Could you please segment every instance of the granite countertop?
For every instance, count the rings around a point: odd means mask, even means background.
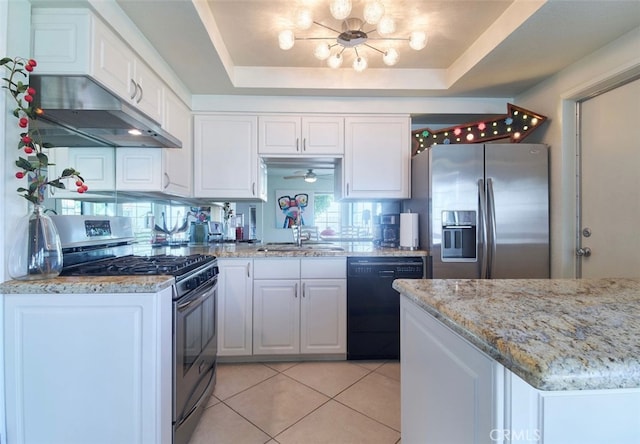
[[[284,251],[274,248],[267,251],[259,251],[264,245],[257,243],[242,243],[211,243],[200,246],[190,246],[178,248],[165,247],[161,248],[152,248],[148,245],[137,245],[135,254],[148,255],[156,255],[161,254],[176,255],[199,254],[214,255],[219,258],[253,258],[276,257],[330,257],[365,256],[428,256],[428,252],[424,250],[402,250],[398,248],[375,248],[371,242],[335,242],[330,245],[341,247],[345,251],[331,251],[324,249],[313,249],[297,251]]]
[[[263,245],[248,243],[212,243],[201,246],[151,248],[149,244],[135,244],[133,254],[138,255],[181,255],[198,254],[213,255],[219,258],[317,257],[372,256],[426,256],[427,252],[423,250],[414,250],[410,251],[391,248],[375,248],[371,242],[360,243],[352,242],[350,243],[335,243],[345,251],[310,250],[306,251],[286,251],[270,250],[266,252],[257,250]],[[96,277],[61,277],[39,281],[8,281],[0,284],[0,294],[31,294],[54,293],[80,294],[87,293],[154,293],[172,285],[174,281],[172,276],[118,276]]]
[[[44,280],[22,281],[11,280],[0,284],[0,294],[54,294],[117,293],[156,293],[174,284],[174,277],[165,275],[155,276],[144,276],[109,276],[99,277],[67,276]]]
[[[491,357],[495,359],[534,387],[543,390],[570,390],[640,388],[640,279],[611,279],[493,280],[395,280],[393,287]]]

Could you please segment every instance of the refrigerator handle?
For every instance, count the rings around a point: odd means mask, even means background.
[[[480,238],[478,242],[478,247],[482,248],[482,254],[480,260],[480,279],[487,278],[488,244],[488,237],[487,214],[485,188],[483,179],[478,179],[478,191],[479,207],[480,211],[479,216],[480,234]]]
[[[497,240],[496,239],[496,229],[495,208],[495,204],[493,188],[493,182],[491,178],[487,178],[487,207],[489,219],[488,222],[489,230],[489,238],[488,243],[490,250],[489,259],[487,269],[487,278],[492,278],[492,271],[495,265],[496,249]]]

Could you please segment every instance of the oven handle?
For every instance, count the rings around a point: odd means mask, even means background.
[[[185,310],[191,306],[197,303],[196,307],[204,302],[209,296],[209,292],[217,286],[217,276],[216,278],[211,279],[192,291],[192,294],[199,296],[190,298],[186,301],[178,303],[176,309],[180,312]]]

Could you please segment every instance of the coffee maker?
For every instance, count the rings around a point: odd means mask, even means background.
[[[400,215],[396,213],[384,214],[379,215],[374,218],[374,245],[380,247],[396,248],[399,246],[400,228]]]

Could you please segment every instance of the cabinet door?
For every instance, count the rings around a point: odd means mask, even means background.
[[[278,115],[274,116],[259,116],[259,155],[302,155],[309,154],[332,155],[342,155],[344,151],[344,121],[343,117],[319,116],[292,116]]]
[[[165,97],[164,128],[170,133],[177,137],[182,143],[182,149],[177,149],[167,148],[163,150],[164,158],[163,160],[165,193],[178,196],[187,197],[192,196],[193,184],[193,146],[191,132],[192,127],[191,122],[191,113],[188,107],[173,93],[169,92]]]
[[[259,154],[300,154],[301,150],[301,119],[297,116],[285,116],[280,115],[276,116],[259,116],[259,146],[258,150]]]
[[[253,355],[286,354],[298,354],[300,350],[300,313],[299,280],[254,280],[253,346]]]
[[[108,443],[171,443],[172,316],[171,287],[156,294],[25,294],[4,296],[4,374],[9,382],[6,386],[6,430],[11,442]]]
[[[301,354],[325,353],[346,353],[346,279],[302,279],[302,287],[300,333],[300,350]]]
[[[252,352],[252,313],[253,309],[252,272],[252,261],[245,259],[219,259],[218,263],[220,271],[217,314],[218,336],[218,356],[250,356]]]
[[[410,121],[408,117],[371,117],[349,117],[345,119],[345,151],[343,193],[343,198],[410,198]]]
[[[162,191],[163,187],[162,180],[162,149],[156,148],[116,148],[116,188],[120,191]]]
[[[341,157],[344,153],[344,119],[340,117],[316,116],[302,117],[302,140],[301,149],[303,154],[337,155]]]
[[[89,197],[91,191],[115,191],[115,157],[114,148],[53,148],[48,151],[49,160],[53,165],[49,166],[48,173],[50,178],[59,177],[63,169],[72,166],[79,171],[85,180],[90,192],[83,194],[77,193],[75,184],[73,179],[64,179],[65,190],[49,187],[50,198],[84,198]]]
[[[134,79],[135,59],[135,55],[131,49],[103,24],[98,20],[94,20],[93,63],[93,76],[108,89],[120,96],[133,101],[136,93],[136,87]]]
[[[154,120],[159,124],[163,125],[163,119],[165,88],[162,81],[145,63],[137,58],[134,63],[134,78],[137,90],[133,100],[134,104],[143,112]]]
[[[260,185],[258,177],[257,134],[257,116],[249,116],[196,115],[194,119],[194,193],[196,197],[223,199],[231,199],[238,198],[259,200],[259,193]]]
[[[403,442],[464,443],[489,442],[491,431],[498,428],[502,399],[499,395],[500,378],[503,373],[500,365],[481,352],[404,296],[401,299],[401,362],[402,436]]]

